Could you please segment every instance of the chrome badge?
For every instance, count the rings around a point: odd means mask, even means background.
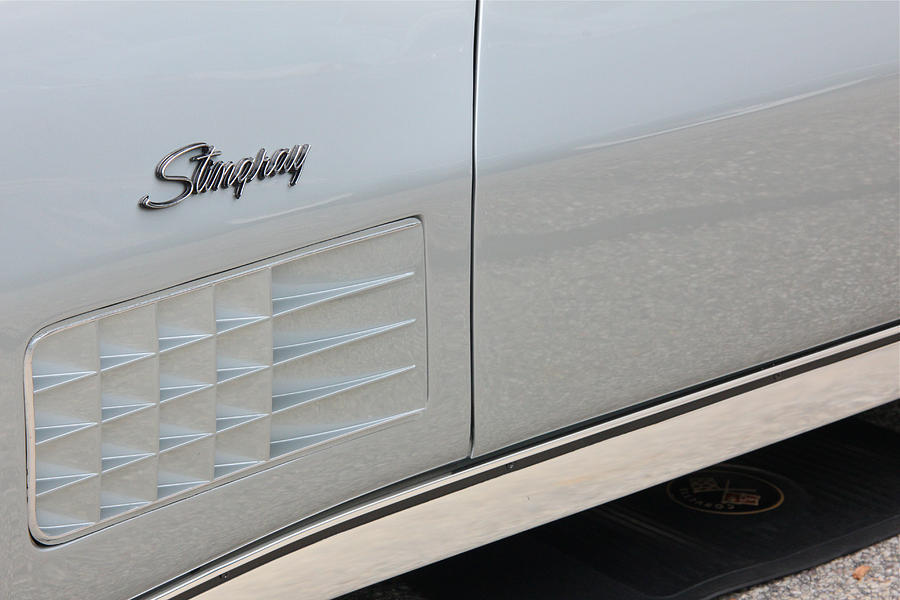
[[[309,144],[296,145],[291,148],[280,148],[269,156],[264,148],[260,148],[255,157],[245,157],[237,162],[213,160],[222,153],[213,145],[205,142],[196,142],[172,151],[159,162],[155,171],[157,178],[183,186],[181,193],[176,197],[160,202],[150,200],[149,194],[142,197],[139,202],[140,207],[155,209],[169,207],[179,203],[190,196],[210,191],[233,188],[234,198],[240,198],[245,185],[256,179],[262,179],[279,175],[290,174],[289,186],[294,186],[299,178],[309,150]],[[189,159],[197,163],[191,176],[172,174],[166,171],[174,160],[196,151],[200,153]]]

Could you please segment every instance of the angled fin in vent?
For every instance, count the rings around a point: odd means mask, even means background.
[[[346,282],[325,286],[308,285],[301,289],[287,290],[279,290],[279,295],[273,298],[273,315],[281,315],[302,308],[330,300],[361,292],[412,277],[415,272],[409,272],[353,282]]]
[[[165,402],[189,394],[211,388],[213,384],[189,384],[187,385],[183,385],[169,386],[160,388],[160,401]]]
[[[226,381],[261,371],[269,367],[266,365],[251,365],[248,366],[224,367],[217,369],[217,382],[222,383]]]
[[[96,425],[98,423],[90,422],[78,423],[59,425],[53,425],[41,427],[35,427],[35,438],[36,444],[41,444],[76,432]]]
[[[211,338],[213,334],[186,334],[182,335],[175,335],[163,336],[158,338],[159,348],[159,352],[165,352],[196,342]]]
[[[122,404],[106,406],[101,406],[101,418],[104,422],[141,410],[151,407],[154,404],[147,402],[143,403],[129,404]]]
[[[409,371],[415,368],[415,364],[358,378],[349,379],[308,388],[286,393],[274,394],[272,400],[272,411],[277,412],[308,402],[317,400],[352,389],[382,380],[395,375]]]
[[[266,320],[269,317],[263,316],[251,316],[249,317],[234,317],[217,319],[216,322],[217,332],[221,333]]]
[[[96,374],[96,371],[74,371],[76,372],[54,373],[32,376],[33,384],[33,388],[35,392],[40,392],[61,385],[79,380]]]
[[[216,420],[216,429],[218,433],[254,420],[267,416],[266,414],[252,414],[250,415],[242,415],[226,417],[218,417]]]
[[[279,364],[316,353],[325,350],[367,338],[400,328],[415,323],[415,318],[404,321],[358,331],[315,339],[307,340],[298,343],[279,346],[274,347],[273,359],[275,364]]]
[[[161,436],[159,440],[159,450],[162,452],[184,445],[211,435],[208,433],[194,433],[192,434],[185,434]]]
[[[36,478],[36,494],[40,495],[55,489],[96,475],[95,473],[79,473],[79,474],[40,478]]]
[[[105,456],[101,459],[102,469],[105,472],[154,455],[151,453],[140,453],[138,454],[133,454],[109,456]]]
[[[100,355],[100,361],[101,371],[108,370],[119,366],[128,364],[149,357],[154,356],[154,353],[146,352],[141,352],[137,353],[133,353]]]
[[[324,431],[302,434],[272,441],[270,452],[273,457],[292,452],[334,438],[347,435],[363,429],[367,429],[386,424],[411,415],[421,411],[417,410],[409,413],[382,418]]]

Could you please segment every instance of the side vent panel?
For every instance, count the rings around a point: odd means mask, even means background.
[[[302,455],[304,451],[409,419],[425,409],[427,396],[424,247],[421,222],[409,219],[285,255],[48,329],[33,339],[26,360],[29,448],[29,497],[32,535],[43,543],[58,543],[219,484]]]

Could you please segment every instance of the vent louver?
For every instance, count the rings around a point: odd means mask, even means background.
[[[408,219],[240,269],[126,306],[113,308],[41,333],[33,340],[26,360],[29,440],[29,496],[32,533],[40,542],[58,543],[235,478],[301,455],[303,450],[392,424],[423,411],[426,401],[424,234],[419,220]]]

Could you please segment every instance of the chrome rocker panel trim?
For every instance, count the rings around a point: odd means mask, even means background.
[[[180,600],[192,597],[213,600],[295,597],[299,593],[306,599],[330,598],[623,496],[678,476],[846,417],[900,397],[900,326],[892,326],[668,401],[446,474],[278,533],[139,597],[143,600]]]

